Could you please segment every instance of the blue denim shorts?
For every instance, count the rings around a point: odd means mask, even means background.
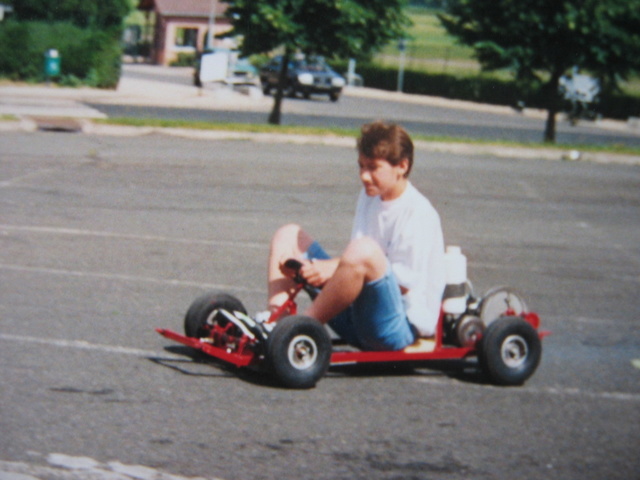
[[[352,345],[365,350],[400,350],[413,343],[416,338],[415,330],[408,320],[403,303],[400,287],[389,267],[385,276],[366,285],[354,303],[329,322],[330,326],[340,338]],[[309,248],[305,255],[308,259],[327,259],[331,258],[318,243],[314,242]]]

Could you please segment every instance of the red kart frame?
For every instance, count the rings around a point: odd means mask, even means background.
[[[320,368],[312,380],[301,381],[297,376],[301,367],[286,365],[295,376],[294,380],[286,380],[291,376],[285,373],[284,384],[296,388],[312,387],[329,366],[365,363],[412,362],[435,360],[462,360],[476,355],[494,383],[506,385],[522,384],[536,370],[541,354],[540,340],[551,333],[547,331],[539,331],[540,320],[537,314],[532,312],[517,312],[508,307],[494,323],[505,323],[494,328],[477,329],[476,324],[463,345],[445,344],[445,313],[441,311],[435,335],[432,339],[420,339],[413,345],[398,351],[363,351],[351,349],[334,349],[329,345],[330,353],[326,366]],[[254,332],[258,323],[243,314],[243,321],[238,320],[239,313],[220,310],[229,321],[222,325],[212,321],[206,336],[183,335],[169,329],[157,328],[157,332],[169,339],[201,351],[205,354],[239,367],[249,367],[262,363],[268,355],[260,345],[267,340]],[[287,317],[295,317],[297,313],[296,297],[303,289],[311,294],[310,287],[300,280],[285,303],[273,313],[261,329],[274,330],[277,323]],[[535,356],[528,361],[524,372],[520,357],[531,355]],[[304,317],[296,317],[300,319],[315,320]]]

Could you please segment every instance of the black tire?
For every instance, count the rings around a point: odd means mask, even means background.
[[[231,312],[235,311],[239,311],[246,314],[246,310],[242,303],[235,297],[226,293],[214,292],[208,292],[195,299],[190,306],[185,316],[184,323],[185,336],[189,337],[198,338],[208,337],[210,328],[207,324],[207,320],[211,313],[216,309],[224,309]]]
[[[540,362],[542,350],[541,341],[535,328],[519,317],[502,317],[491,323],[485,331],[479,346],[478,358],[481,368],[491,382],[498,385],[510,386],[523,384],[536,370]]]
[[[290,316],[279,320],[268,338],[267,353],[267,361],[271,372],[280,383],[288,388],[305,389],[314,387],[318,380],[323,377],[329,366],[331,354],[331,340],[325,327],[313,318],[302,316]]]
[[[339,100],[340,96],[340,92],[331,92],[329,95],[329,97],[331,102],[336,102]]]

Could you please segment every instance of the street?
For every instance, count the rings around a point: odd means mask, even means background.
[[[453,364],[335,368],[310,391],[283,390],[259,373],[232,369],[202,358],[156,334],[156,326],[181,331],[184,313],[192,300],[206,289],[224,290],[240,298],[251,314],[265,308],[267,244],[274,229],[286,222],[301,223],[334,255],[347,243],[359,185],[354,146],[195,139],[160,134],[126,137],[40,132],[0,132],[0,350],[0,470],[42,479],[93,478],[164,478],[160,474],[213,479],[493,479],[506,478],[588,480],[639,478],[640,339],[638,290],[640,286],[640,169],[636,166],[501,158],[418,151],[411,181],[428,196],[441,215],[446,244],[461,246],[469,261],[469,275],[477,294],[504,283],[519,290],[553,335],[543,341],[542,363],[534,376],[522,387],[500,388],[483,383],[475,372]],[[124,476],[125,466],[137,466],[138,476]]]
[[[509,108],[407,95],[399,95],[394,92],[373,91],[355,88],[346,91],[337,103],[330,102],[326,96],[312,96],[311,100],[284,98],[282,110],[282,124],[299,126],[357,128],[364,122],[380,118],[401,123],[414,134],[497,141],[542,142],[546,112],[519,114]],[[170,106],[148,105],[141,96],[122,100],[110,100],[106,103],[89,99],[84,103],[109,117],[154,118],[181,120],[265,124],[272,106],[272,96],[252,103],[247,101],[243,108],[222,105],[212,93],[216,87],[209,83],[204,90],[204,97],[197,107],[178,103]],[[640,146],[640,135],[637,128],[630,128],[623,122],[615,122],[615,128],[608,128],[597,122],[584,121],[573,127],[559,114],[557,118],[557,140],[559,145],[586,144]],[[192,69],[134,65],[124,65],[122,82],[147,84],[149,90],[164,91],[168,88],[181,89],[182,95],[198,96],[198,89],[192,86]]]

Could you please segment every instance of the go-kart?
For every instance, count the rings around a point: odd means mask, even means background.
[[[449,286],[445,291],[443,306],[447,295],[460,295],[464,298],[463,313],[451,314],[442,309],[434,337],[419,339],[407,348],[397,351],[362,351],[333,339],[328,329],[315,319],[297,314],[296,296],[304,289],[313,300],[318,291],[296,273],[296,288],[291,291],[287,301],[264,321],[259,321],[249,316],[241,301],[229,294],[214,292],[204,294],[194,300],[188,309],[184,321],[184,335],[168,329],[157,328],[157,333],[237,367],[264,367],[284,386],[291,388],[311,388],[324,376],[330,366],[365,363],[410,362],[465,359],[476,357],[478,366],[491,383],[508,386],[523,384],[535,371],[541,358],[541,339],[550,332],[539,331],[540,321],[537,313],[529,312],[523,298],[513,289],[506,287],[494,287],[481,297],[476,298],[468,281],[462,287],[464,292],[451,293]],[[286,267],[297,272],[302,264],[294,259],[286,261]]]

